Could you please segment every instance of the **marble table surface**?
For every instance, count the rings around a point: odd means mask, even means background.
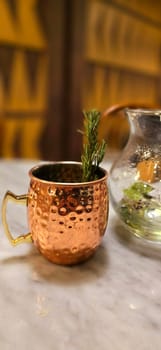
[[[92,258],[85,263],[75,267],[65,267],[54,265],[43,258],[32,244],[28,244],[11,247],[5,235],[0,221],[0,349],[5,350],[15,349],[30,350],[63,350],[67,349],[74,350],[161,350],[161,247],[156,248],[144,246],[139,242],[129,238],[129,234],[121,227],[111,207],[107,230],[100,247]],[[16,161],[0,161],[0,192],[1,200],[6,190],[9,189],[18,194],[23,194],[28,190],[28,171],[35,162]],[[25,207],[17,205],[11,203],[8,208],[8,218],[11,230],[16,234],[27,232],[26,211]]]

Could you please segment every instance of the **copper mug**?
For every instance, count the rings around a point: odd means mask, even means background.
[[[99,167],[97,173],[98,179],[90,182],[80,182],[82,170],[81,163],[75,162],[51,162],[35,166],[29,172],[30,182],[28,194],[22,195],[16,195],[9,191],[7,191],[4,197],[2,207],[2,218],[5,232],[12,245],[16,245],[24,242],[33,242],[44,257],[53,262],[58,264],[69,265],[78,263],[87,259],[93,254],[99,245],[106,228],[108,217],[108,206],[109,202],[107,182],[107,172],[103,168]],[[6,218],[7,204],[8,200],[26,203],[27,207],[28,222],[30,233],[25,235],[21,235],[14,239],[9,229]]]

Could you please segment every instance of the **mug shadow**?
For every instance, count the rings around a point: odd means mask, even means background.
[[[123,245],[132,251],[142,256],[158,260],[161,260],[161,242],[154,242],[147,241],[141,238],[137,237],[126,228],[118,219],[114,224],[113,229],[113,231],[118,241]]]
[[[19,256],[14,256],[6,258],[1,261],[2,264],[27,264],[31,266],[32,271],[31,275],[31,279],[35,282],[40,283],[46,281],[49,283],[53,283],[64,286],[77,285],[90,282],[98,279],[105,273],[108,268],[109,264],[109,259],[106,247],[102,243],[98,248],[94,255],[84,262],[76,265],[69,266],[57,265],[49,261],[42,256],[33,245],[31,249],[28,254]]]

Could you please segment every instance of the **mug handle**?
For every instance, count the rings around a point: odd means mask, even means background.
[[[13,246],[15,246],[19,244],[28,242],[32,242],[32,238],[31,233],[26,234],[22,235],[19,236],[14,239],[9,229],[7,221],[6,212],[7,204],[9,200],[15,202],[20,202],[24,204],[27,204],[27,200],[28,196],[27,194],[20,195],[16,195],[10,191],[7,191],[3,199],[2,206],[2,222],[4,227],[5,233],[8,239]]]

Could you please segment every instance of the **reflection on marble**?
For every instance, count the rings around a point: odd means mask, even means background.
[[[0,306],[0,349],[5,350],[14,349],[18,350],[39,349],[63,350],[67,349],[74,350],[137,350],[160,350],[161,344],[161,246],[157,249],[140,245],[139,241],[133,242],[124,229],[120,227],[112,208],[110,208],[110,216],[107,230],[101,246],[92,259],[83,264],[72,267],[66,267],[54,265],[43,258],[32,244],[21,245],[12,248],[4,235],[4,231],[0,222],[0,285],[1,289]],[[19,161],[10,162],[0,161],[0,190],[1,200],[7,188],[18,194],[24,194],[28,188],[28,177],[27,172],[34,163]],[[11,228],[15,235],[27,232],[26,212],[25,207],[11,204],[8,208],[8,216]]]

